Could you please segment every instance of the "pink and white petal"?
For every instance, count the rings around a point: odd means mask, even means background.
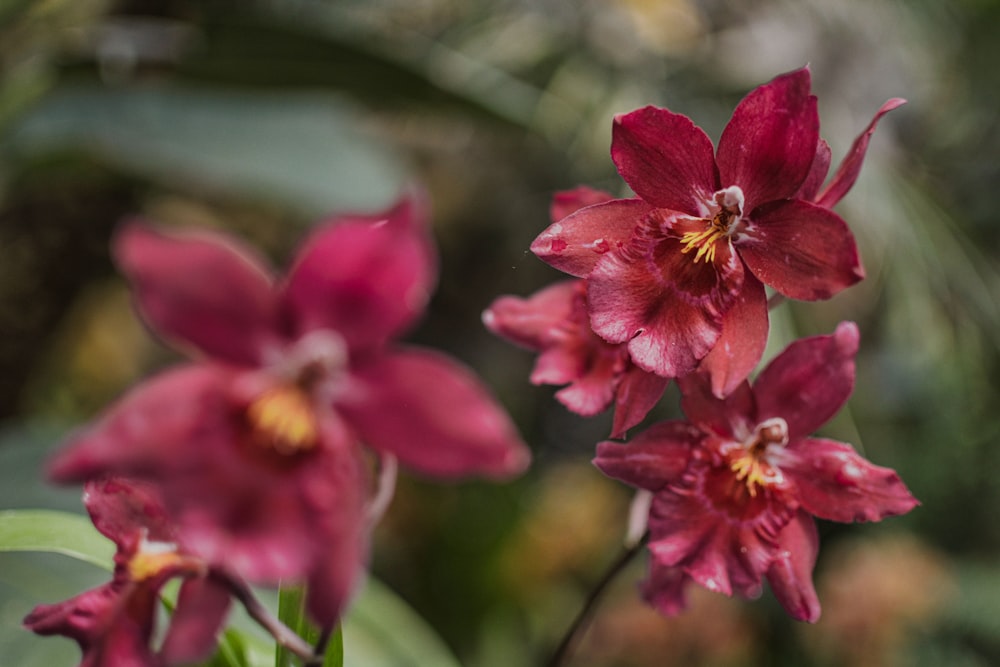
[[[164,542],[173,542],[175,529],[168,517],[158,489],[150,483],[118,477],[102,477],[88,480],[84,486],[83,501],[96,528],[120,547],[128,540],[143,533],[149,541]]]
[[[751,212],[752,220],[735,243],[738,252],[748,267],[759,280],[792,299],[815,300],[826,299],[861,280],[864,275],[854,237],[842,218],[831,210],[800,200],[789,200],[768,205]]]
[[[819,601],[813,584],[812,575],[819,547],[818,534],[814,520],[805,511],[799,511],[779,535],[779,545],[778,554],[767,571],[767,579],[776,597],[791,617],[797,620],[815,623],[819,619],[821,611]]]
[[[593,464],[606,475],[637,488],[655,492],[680,478],[692,460],[694,449],[704,437],[704,433],[686,422],[669,421],[655,424],[642,432],[628,444],[606,441],[598,444]]]
[[[550,225],[532,243],[530,249],[539,258],[552,266],[573,276],[587,277],[600,258],[610,251],[619,249],[629,241],[635,228],[654,208],[640,199],[617,199],[586,207]]]
[[[720,337],[710,351],[701,361],[698,370],[707,372],[711,378],[712,392],[718,398],[725,398],[739,387],[758,364],[766,346],[769,325],[767,301],[764,287],[751,273],[744,278],[743,287],[738,296],[723,316]]]
[[[829,144],[820,137],[817,144],[817,152],[806,179],[792,198],[810,201],[814,201],[828,174],[832,156]]]
[[[675,210],[694,216],[703,216],[706,203],[719,188],[719,179],[710,138],[686,116],[652,106],[647,106],[626,114],[617,115],[613,121],[611,156],[621,175],[636,194],[655,207]]]
[[[236,364],[253,365],[260,360],[261,351],[277,337],[277,312],[271,270],[254,251],[237,240],[217,233],[161,231],[140,223],[128,223],[117,232],[112,243],[112,251],[118,266],[130,281],[139,312],[148,325],[168,342],[182,348],[191,347],[203,354]]]
[[[529,453],[509,418],[488,390],[469,369],[446,356],[430,350],[406,348],[379,357],[352,371],[351,391],[339,399],[336,406],[365,442],[376,449],[396,455],[402,463],[422,473],[450,478],[474,475],[509,477],[521,473],[529,463]]]
[[[581,293],[583,281],[571,280],[549,285],[525,299],[513,296],[502,296],[496,299],[482,315],[483,323],[491,332],[521,346],[538,351],[557,342],[565,336],[565,329],[574,310],[574,303]]]
[[[850,445],[826,439],[804,439],[792,443],[782,454],[779,464],[783,473],[795,483],[797,497],[803,509],[820,518],[840,522],[877,521],[890,516],[905,514],[919,504],[893,470],[875,465],[860,456]]]
[[[621,380],[615,393],[615,409],[611,434],[611,438],[623,438],[628,430],[640,423],[661,398],[669,381],[667,378],[645,371],[631,364]]]
[[[388,211],[368,216],[345,216],[334,219],[318,228],[299,252],[282,293],[282,304],[296,336],[318,329],[334,330],[343,337],[351,351],[375,347],[409,327],[424,311],[436,278],[436,256],[426,225],[426,214],[422,201],[408,195]]]
[[[781,417],[787,423],[790,441],[809,435],[829,420],[846,402],[853,390],[855,375],[855,359],[859,344],[859,330],[854,322],[841,322],[832,335],[813,336],[793,342],[762,371],[754,383],[753,390],[756,399],[758,423],[772,417]]]
[[[609,201],[615,198],[607,192],[581,185],[572,190],[555,192],[550,205],[550,218],[551,222],[557,222],[580,209],[588,206]]]
[[[856,138],[833,178],[815,199],[818,205],[830,208],[836,205],[851,188],[858,178],[869,143],[879,121],[886,113],[906,103],[906,99],[894,98],[887,101],[878,111],[864,132]]]
[[[810,92],[810,74],[807,67],[780,76],[750,92],[736,108],[719,141],[717,160],[722,186],[737,185],[743,190],[746,211],[768,202],[789,198],[798,190],[806,179],[816,156],[819,137],[819,121],[816,98]]]
[[[649,604],[660,613],[666,616],[675,616],[684,611],[687,605],[686,594],[687,584],[692,580],[681,568],[661,565],[654,557],[649,559],[649,572],[647,578],[640,583],[640,593],[644,601]]]
[[[168,665],[193,663],[207,658],[212,654],[230,607],[231,599],[229,590],[224,584],[210,577],[187,578],[180,587],[176,606],[171,616],[169,628],[159,653],[162,660]]]
[[[747,382],[740,383],[725,399],[719,399],[713,390],[711,379],[707,373],[700,372],[687,375],[677,380],[682,396],[681,407],[688,420],[704,430],[730,439],[738,431],[754,426],[755,403],[754,396]]]

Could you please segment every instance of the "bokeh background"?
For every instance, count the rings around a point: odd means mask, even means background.
[[[138,215],[164,224],[213,227],[247,236],[281,265],[308,227],[332,212],[384,207],[409,183],[429,191],[441,257],[441,282],[428,314],[409,339],[446,350],[476,368],[510,410],[536,455],[531,472],[513,484],[438,484],[404,474],[392,508],[377,533],[371,571],[430,625],[464,666],[538,665],[570,621],[593,582],[620,551],[630,493],[589,466],[594,445],[608,433],[609,415],[587,420],[568,413],[552,398],[553,388],[528,385],[532,355],[491,337],[479,315],[497,294],[526,295],[561,276],[526,252],[533,237],[547,225],[550,194],[582,183],[625,194],[608,154],[612,115],[653,103],[690,115],[716,139],[737,101],[750,89],[787,70],[810,64],[825,136],[838,160],[884,100],[900,95],[910,103],[883,119],[857,186],[838,208],[857,236],[869,278],[827,303],[786,303],[772,313],[771,355],[795,337],[831,331],[841,319],[855,319],[863,332],[857,388],[849,406],[823,433],[853,443],[877,464],[896,468],[923,505],[907,516],[864,527],[821,524],[822,550],[816,574],[824,615],[814,627],[789,621],[769,593],[751,603],[693,589],[688,613],[668,620],[642,606],[634,589],[646,566],[642,557],[620,576],[603,602],[572,664],[596,666],[749,665],[995,665],[1000,663],[1000,227],[996,200],[1000,171],[1000,2],[983,0],[246,0],[242,2],[3,0],[0,14],[0,506],[81,510],[78,489],[53,489],[40,482],[39,462],[67,429],[88,419],[126,387],[178,358],[147,335],[131,311],[126,287],[107,257],[108,237],[121,219]],[[66,560],[7,556],[0,560],[0,645],[27,665],[41,643],[65,645],[65,665],[74,665],[75,648],[65,640],[28,637],[15,628],[32,604],[65,596],[57,580],[87,578]],[[671,389],[651,419],[676,416],[676,393]]]

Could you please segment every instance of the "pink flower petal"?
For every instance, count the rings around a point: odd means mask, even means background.
[[[656,424],[645,430],[627,444],[606,441],[598,444],[593,464],[606,475],[641,489],[657,492],[667,484],[677,480],[690,463],[694,448],[705,435],[686,422],[670,421]]]
[[[659,563],[654,557],[649,560],[649,573],[647,577],[640,585],[640,591],[644,600],[662,614],[669,616],[675,616],[684,611],[687,605],[685,592],[690,578],[681,568],[664,566]]]
[[[436,257],[425,226],[425,213],[421,202],[411,196],[403,199],[388,211],[370,216],[341,216],[322,226],[307,240],[290,271],[283,295],[284,305],[297,335],[318,329],[328,329],[340,333],[352,351],[375,347],[406,329],[424,311],[436,277]]]
[[[556,192],[553,196],[550,206],[550,218],[552,222],[557,222],[582,208],[614,199],[609,193],[582,185],[572,190]]]
[[[816,155],[811,166],[807,177],[793,198],[809,201],[814,201],[829,172],[832,156],[829,144],[821,138],[818,142]]]
[[[565,329],[574,309],[574,301],[581,288],[581,280],[560,281],[543,289],[525,299],[513,296],[498,297],[483,314],[483,322],[490,331],[518,345],[537,351],[557,343],[567,335]]]
[[[629,113],[616,116],[613,122],[611,156],[620,174],[636,194],[653,206],[679,211],[695,216],[703,215],[704,204],[719,187],[719,175],[715,165],[712,143],[708,136],[687,117],[665,109],[648,106]]]
[[[552,266],[573,276],[586,277],[604,254],[627,243],[639,221],[653,209],[649,204],[639,199],[617,199],[581,209],[567,217],[555,222],[542,232],[531,244],[531,251],[541,259]]]
[[[750,92],[736,108],[719,141],[717,157],[722,186],[738,185],[742,190],[746,201],[745,210],[750,210],[767,202],[789,198],[797,191],[806,179],[816,156],[819,137],[819,121],[816,98],[810,94],[810,74],[807,67],[780,76]]]
[[[529,462],[529,453],[509,419],[488,391],[468,369],[446,356],[432,351],[413,348],[388,354],[355,371],[353,392],[339,400],[337,407],[371,447],[397,455],[402,463],[427,474],[449,477],[471,474],[505,477],[521,473]]]
[[[820,617],[820,605],[812,580],[812,574],[819,547],[818,535],[814,520],[805,512],[801,511],[782,529],[779,539],[780,545],[778,555],[769,568],[766,575],[773,592],[788,614],[797,620],[815,623]]]
[[[828,209],[799,200],[790,200],[772,204],[751,212],[752,221],[735,244],[740,255],[749,268],[760,281],[791,298],[803,300],[826,299],[861,280],[864,276],[854,238],[843,219]]]
[[[894,98],[887,101],[878,111],[864,132],[855,139],[850,150],[831,181],[815,199],[818,205],[829,208],[835,206],[846,193],[851,189],[859,175],[870,140],[880,119],[888,112],[906,103],[906,99]]]
[[[102,477],[87,481],[84,490],[84,503],[96,528],[121,548],[125,540],[143,532],[149,541],[174,542],[174,527],[169,520],[158,490],[152,485],[137,481],[111,477]]]
[[[631,366],[625,373],[618,386],[615,398],[615,408],[611,438],[622,438],[628,430],[640,423],[661,398],[669,381],[667,378],[645,371],[635,366]]]
[[[772,417],[781,417],[786,421],[790,440],[794,440],[812,433],[832,417],[845,403],[853,390],[855,374],[855,358],[859,343],[859,332],[854,322],[842,322],[832,335],[810,337],[793,342],[764,369],[755,381],[753,390],[756,398],[758,423]]]
[[[581,373],[566,387],[556,392],[556,398],[568,409],[583,416],[593,416],[604,410],[611,402],[615,395],[625,362],[623,358],[624,351],[597,339],[594,344],[604,347],[590,350],[587,368]]]
[[[878,521],[889,516],[905,514],[919,504],[893,470],[874,465],[859,455],[850,445],[826,439],[804,439],[791,444],[783,454],[780,464],[782,472],[794,481],[802,508],[820,518],[841,522],[864,521]]]
[[[209,232],[161,232],[142,224],[132,223],[120,228],[113,241],[113,253],[120,270],[130,279],[138,308],[145,321],[168,341],[180,347],[190,346],[207,355],[239,364],[252,365],[259,361],[262,348],[276,336],[276,306],[270,269],[254,252],[235,239]]]
[[[681,407],[690,422],[699,426],[707,432],[726,437],[732,437],[736,431],[753,426],[755,407],[754,395],[747,382],[740,383],[725,399],[719,399],[713,391],[711,379],[705,372],[698,372],[679,378],[678,382],[682,395]]]
[[[758,364],[766,346],[769,324],[766,294],[763,286],[751,273],[744,277],[743,287],[736,299],[723,316],[721,335],[711,350],[701,361],[699,370],[708,372],[711,379],[713,395],[722,398],[732,393],[742,383]]]
[[[189,578],[181,585],[175,609],[171,617],[169,629],[160,650],[160,656],[165,664],[187,664],[206,659],[212,654],[230,607],[231,600],[229,588],[211,578]]]

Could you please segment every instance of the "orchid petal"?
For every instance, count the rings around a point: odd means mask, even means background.
[[[519,473],[528,465],[529,453],[509,419],[489,392],[469,370],[446,356],[429,350],[410,348],[387,354],[354,371],[352,377],[355,387],[337,403],[337,407],[370,446],[396,455],[401,462],[423,473],[447,477],[471,474],[505,478]]]
[[[667,378],[645,371],[635,366],[631,366],[625,373],[618,386],[615,398],[615,408],[611,438],[622,438],[628,430],[640,423],[661,398],[669,381]]]
[[[640,592],[644,600],[662,614],[669,616],[675,616],[684,611],[687,605],[685,591],[691,579],[681,568],[661,565],[655,558],[650,558],[649,563],[649,572],[646,579],[640,585]]]
[[[906,103],[906,99],[894,98],[887,101],[878,111],[864,132],[855,139],[848,153],[831,181],[815,199],[818,205],[829,208],[835,206],[852,187],[859,175],[870,140],[880,119],[888,112]]]
[[[762,282],[791,298],[803,300],[826,299],[861,280],[864,275],[854,237],[841,217],[830,210],[801,200],[789,200],[769,205],[751,212],[752,221],[735,244],[740,255],[754,275]]]
[[[595,338],[595,344],[605,348],[590,351],[590,362],[584,372],[578,374],[568,386],[555,393],[556,398],[571,411],[584,416],[593,416],[604,410],[611,402],[614,397],[621,378],[621,369],[623,365],[622,355],[625,352]]]
[[[725,399],[719,399],[714,393],[712,380],[706,372],[691,373],[677,380],[682,396],[681,407],[690,422],[696,424],[705,430],[727,438],[733,437],[735,432],[742,428],[752,426],[755,405],[754,396],[748,383],[744,381],[735,387]]]
[[[556,192],[553,196],[550,206],[550,218],[551,222],[557,222],[582,208],[614,199],[609,193],[582,185],[572,190]]]
[[[819,191],[828,174],[832,156],[829,144],[821,138],[817,144],[817,151],[806,179],[792,198],[815,202],[816,195]]]
[[[617,199],[586,207],[550,225],[531,244],[531,251],[542,260],[560,270],[577,277],[586,277],[605,253],[620,248],[627,243],[639,221],[654,208],[640,199]]]
[[[170,522],[156,487],[136,480],[125,480],[114,477],[101,477],[87,481],[84,488],[83,501],[96,528],[120,547],[124,544],[125,539],[143,532],[149,541],[173,542],[174,527]]]
[[[575,299],[582,288],[582,281],[573,280],[559,282],[542,289],[526,299],[512,296],[498,297],[483,314],[483,322],[490,331],[516,344],[537,351],[556,343],[565,335],[563,331],[573,312]]]
[[[893,470],[875,465],[860,456],[850,445],[826,439],[805,439],[792,443],[783,454],[780,465],[783,472],[794,481],[802,508],[820,518],[841,522],[864,521],[878,521],[886,517],[904,514],[919,504]]]
[[[855,375],[855,359],[859,343],[859,332],[854,322],[842,322],[832,335],[814,336],[793,342],[764,369],[755,381],[753,389],[757,404],[757,423],[772,417],[782,417],[787,424],[790,441],[809,435],[832,417],[845,403],[853,390]]]
[[[712,392],[717,398],[723,398],[734,392],[759,363],[766,346],[769,325],[767,301],[764,286],[750,273],[745,277],[742,290],[722,318],[721,335],[711,350],[701,361],[699,370],[707,372],[711,378]]]
[[[766,575],[772,590],[779,601],[791,617],[797,620],[815,623],[820,617],[820,605],[812,580],[812,574],[819,548],[818,534],[814,520],[805,511],[801,511],[782,529],[779,539],[780,546],[778,555],[769,568]]]
[[[341,216],[320,227],[303,246],[290,272],[283,293],[284,304],[297,335],[320,329],[338,331],[352,351],[375,347],[409,327],[424,310],[436,277],[436,259],[425,225],[426,214],[420,201],[409,196],[384,213],[368,216]]]
[[[137,305],[144,320],[169,342],[181,347],[190,346],[209,356],[243,365],[252,365],[260,361],[261,351],[276,334],[276,303],[272,288],[271,270],[255,253],[237,240],[216,233],[200,232],[175,233],[158,231],[143,224],[131,223],[120,229],[113,240],[113,254],[120,269],[130,280]]]
[[[208,658],[213,651],[230,607],[231,599],[230,592],[226,586],[212,578],[199,577],[186,579],[180,588],[175,609],[171,617],[169,629],[160,650],[160,656],[166,664],[187,664]]]
[[[597,445],[597,454],[592,463],[606,475],[638,488],[656,492],[679,478],[689,464],[695,447],[705,435],[686,422],[669,421],[656,424],[645,430],[627,444],[605,441]]]
[[[695,216],[703,216],[705,203],[719,187],[719,175],[715,165],[711,139],[687,117],[661,108],[647,106],[629,113],[616,116],[612,128],[612,141],[611,154],[620,174],[636,194],[653,206],[679,211]]]
[[[819,120],[816,97],[810,94],[810,74],[807,67],[780,76],[750,92],[736,108],[720,139],[717,154],[718,167],[723,186],[737,185],[742,189],[748,211],[767,202],[790,198],[805,181],[816,156],[819,137]]]

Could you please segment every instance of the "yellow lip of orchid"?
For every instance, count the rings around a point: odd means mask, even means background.
[[[283,455],[289,455],[314,449],[319,441],[319,427],[317,417],[308,395],[303,389],[291,384],[281,384],[267,390],[254,400],[247,409],[246,416],[255,436],[256,441]]]

